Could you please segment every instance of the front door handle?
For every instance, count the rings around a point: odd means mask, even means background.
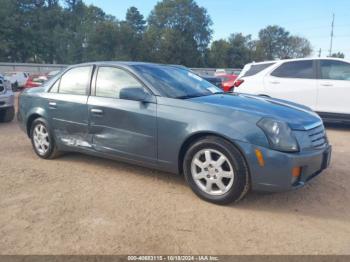
[[[270,81],[271,84],[280,84],[280,82],[278,81]]]
[[[321,83],[322,86],[329,87],[333,86],[333,84],[329,83]]]
[[[91,113],[97,115],[103,115],[103,110],[99,109],[98,109],[93,108],[92,110],[91,108]]]

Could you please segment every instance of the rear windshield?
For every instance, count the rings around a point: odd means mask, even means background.
[[[251,76],[255,75],[272,65],[276,63],[266,63],[264,64],[255,64],[254,66],[254,64],[250,66],[249,70],[248,70],[240,77],[244,77]]]

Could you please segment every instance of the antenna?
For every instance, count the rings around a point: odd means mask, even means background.
[[[334,29],[334,26],[335,14],[333,13],[332,23],[331,28],[331,37],[330,46],[329,55],[331,58],[333,45]]]

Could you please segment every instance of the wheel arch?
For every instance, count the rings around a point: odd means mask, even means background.
[[[30,137],[30,133],[32,124],[36,119],[43,117],[41,114],[38,113],[34,113],[30,115],[27,119],[28,119],[26,123],[26,130],[28,137]]]
[[[250,174],[249,166],[246,157],[243,152],[239,145],[232,140],[225,136],[221,134],[219,134],[215,132],[205,131],[207,132],[199,132],[191,134],[182,144],[179,151],[178,158],[178,171],[181,175],[183,172],[183,163],[185,155],[189,147],[195,142],[205,137],[210,136],[217,137],[223,139],[228,142],[238,150],[241,154],[248,169]]]

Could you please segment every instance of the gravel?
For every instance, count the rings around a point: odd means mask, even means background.
[[[117,162],[78,154],[68,154],[54,160],[41,160],[33,152],[28,138],[19,128],[16,122],[8,124],[0,124],[1,155],[0,162],[0,254],[214,254],[350,254],[350,128],[336,127],[328,127],[328,135],[334,147],[331,167],[300,190],[275,194],[265,194],[251,193],[239,204],[227,206],[219,206],[207,203],[196,197],[187,186],[183,177]]]

